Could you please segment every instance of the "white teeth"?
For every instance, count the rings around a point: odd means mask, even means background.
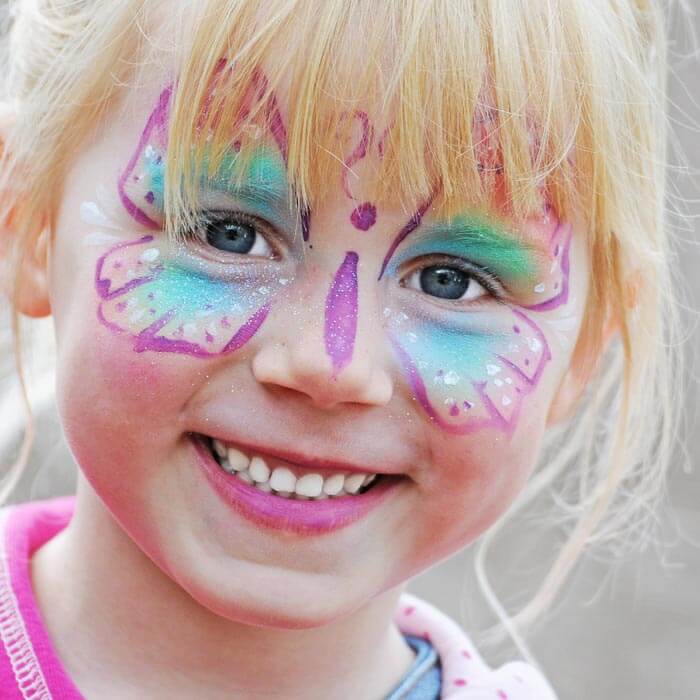
[[[216,455],[222,459],[227,458],[227,448],[219,441],[215,439],[213,441],[213,448]]]
[[[345,478],[345,474],[336,474],[324,480],[323,487],[323,492],[328,495],[331,496],[339,494],[342,489]]]
[[[270,477],[270,470],[264,460],[258,456],[254,456],[251,460],[248,469],[251,476],[255,482],[267,482]]]
[[[274,469],[270,478],[270,484],[272,488],[277,491],[290,493],[295,492],[296,478],[292,471],[284,467],[278,467]]]
[[[322,500],[328,498],[357,494],[359,490],[375,481],[378,474],[354,473],[350,474],[338,473],[326,478],[317,473],[307,473],[298,478],[289,468],[281,466],[271,469],[263,458],[257,455],[250,458],[243,452],[233,447],[227,448],[221,441],[213,439],[212,448],[222,468],[229,473],[237,476],[246,482],[267,493],[274,491],[274,495],[300,500]]]
[[[250,461],[248,457],[242,452],[234,448],[228,448],[227,453],[227,459],[232,470],[237,471],[241,471],[248,468]]]
[[[362,473],[352,473],[354,474],[345,477],[344,488],[347,492],[354,494],[359,490],[363,483],[367,475]]]
[[[295,491],[298,496],[315,497],[321,495],[323,484],[323,478],[320,474],[312,473],[303,476],[296,481]]]

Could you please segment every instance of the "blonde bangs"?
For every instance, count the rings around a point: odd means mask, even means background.
[[[275,0],[260,7],[258,2],[203,2],[200,14],[187,25],[197,29],[185,42],[171,121],[171,157],[167,178],[171,217],[169,230],[176,231],[189,211],[197,210],[197,186],[204,160],[217,167],[233,139],[264,118],[264,107],[275,95],[284,94],[289,190],[300,206],[314,208],[337,185],[341,169],[346,167],[342,146],[352,125],[347,113],[360,109],[390,124],[374,177],[378,201],[393,199],[410,211],[434,194],[437,210],[449,215],[466,206],[490,209],[497,192],[504,193],[515,220],[542,210],[543,192],[564,217],[581,204],[582,184],[588,182],[609,155],[596,148],[592,134],[600,125],[593,102],[600,99],[598,87],[583,82],[591,72],[577,47],[585,45],[579,18],[528,6],[518,0],[464,3],[413,0],[391,3]],[[252,86],[261,87],[261,74],[265,81],[254,110],[245,110]],[[594,160],[576,155],[578,149],[597,154]],[[233,67],[221,78],[222,57]]]

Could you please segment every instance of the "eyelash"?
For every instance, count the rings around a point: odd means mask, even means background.
[[[208,250],[226,257],[234,256],[238,258],[255,257],[245,253],[234,253],[221,250],[208,243],[205,226],[216,223],[241,223],[251,226],[258,235],[262,236],[275,255],[279,256],[279,245],[274,228],[264,219],[239,210],[222,210],[212,209],[200,211],[197,218],[198,224],[195,230],[184,231],[185,240],[200,244]],[[502,303],[506,295],[504,288],[498,277],[487,268],[473,263],[465,259],[442,255],[432,255],[415,260],[410,264],[409,269],[401,276],[401,286],[405,287],[407,278],[417,271],[441,264],[459,270],[480,284],[489,295],[490,299],[468,302],[472,305],[482,304],[491,299]],[[453,307],[459,300],[436,301]]]
[[[493,300],[500,303],[505,302],[506,292],[499,278],[487,268],[473,263],[465,259],[441,255],[433,255],[417,259],[410,263],[406,272],[402,274],[402,282],[401,286],[405,287],[405,280],[416,271],[440,265],[460,270],[481,285],[489,295],[489,299],[467,302],[471,305],[476,305]],[[440,300],[436,297],[431,297],[438,303],[454,306],[460,300]]]
[[[233,256],[239,259],[246,258],[271,259],[278,258],[280,254],[280,245],[274,228],[266,221],[259,217],[240,210],[227,210],[209,209],[199,211],[196,219],[197,223],[194,230],[190,229],[183,231],[185,241],[196,243],[202,246],[211,253],[218,254],[229,259]],[[208,225],[222,223],[239,223],[251,226],[257,234],[262,237],[273,252],[273,258],[263,258],[245,253],[235,253],[222,250],[210,244],[207,239],[206,230]]]

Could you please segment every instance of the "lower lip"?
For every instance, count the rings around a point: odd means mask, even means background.
[[[361,519],[387,499],[405,479],[394,476],[383,476],[380,482],[364,494],[320,500],[294,500],[264,492],[223,471],[202,439],[192,435],[191,439],[199,462],[210,484],[225,503],[238,513],[256,525],[297,534],[314,535],[323,534],[344,528]]]

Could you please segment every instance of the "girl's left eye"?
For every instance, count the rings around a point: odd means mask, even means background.
[[[209,245],[218,250],[229,253],[269,258],[274,257],[274,251],[261,231],[263,229],[262,222],[255,217],[241,212],[211,212],[203,220],[201,234]]]
[[[440,299],[458,301],[472,301],[495,295],[493,291],[476,279],[476,274],[453,265],[444,263],[425,266],[417,269],[408,274],[403,285]]]

